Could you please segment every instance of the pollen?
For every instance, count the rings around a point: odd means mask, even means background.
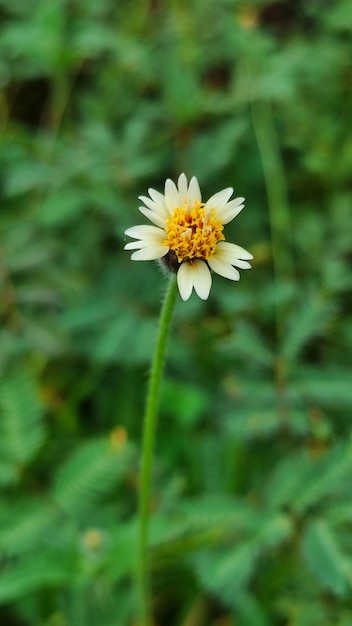
[[[189,260],[198,259],[208,260],[215,252],[217,242],[225,239],[223,232],[223,225],[221,221],[217,219],[215,210],[205,211],[203,204],[197,201],[190,207],[186,202],[182,207],[176,208],[170,218],[166,220],[166,231],[167,237],[163,243],[169,247],[176,255],[179,264],[185,259]]]

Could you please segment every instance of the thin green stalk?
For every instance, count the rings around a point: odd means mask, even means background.
[[[165,357],[165,353],[167,341],[177,294],[176,276],[173,276],[170,281],[160,315],[159,327],[155,350],[151,368],[143,425],[143,435],[141,465],[139,488],[139,524],[137,566],[137,586],[138,596],[139,626],[149,626],[149,577],[147,551],[149,520],[152,464],[157,421],[160,390]]]
[[[292,248],[292,228],[285,173],[270,105],[264,102],[252,101],[251,108],[253,125],[261,158],[268,199],[275,276],[277,283],[282,283],[288,278],[292,278],[294,271]]]
[[[279,142],[277,135],[270,103],[251,97],[251,112],[253,127],[256,138],[261,159],[267,194],[271,234],[271,241],[276,288],[278,292],[283,285],[294,277],[294,265],[291,216],[284,165],[282,160]],[[287,416],[287,405],[285,396],[287,381],[286,364],[280,354],[276,360],[274,373],[280,413],[284,422]],[[279,353],[283,337],[286,314],[284,306],[278,297],[275,308],[277,340]],[[249,91],[251,95],[254,75],[247,64],[247,74],[249,82]]]
[[[292,247],[292,228],[285,173],[273,118],[269,102],[251,101],[251,109],[253,126],[261,159],[267,194],[269,212],[274,273],[276,286],[278,290],[284,285],[286,281],[293,278],[294,272],[294,267]],[[280,301],[276,302],[276,314],[277,336],[280,343],[282,339],[284,324],[285,312]]]

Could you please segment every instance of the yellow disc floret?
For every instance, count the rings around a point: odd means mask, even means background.
[[[209,210],[205,212],[203,204],[197,201],[190,208],[186,202],[184,206],[175,209],[170,218],[166,220],[166,231],[167,237],[163,243],[169,247],[177,256],[179,264],[186,258],[190,260],[197,258],[207,260],[215,253],[217,242],[224,239],[222,222],[216,218],[216,213],[214,209]]]

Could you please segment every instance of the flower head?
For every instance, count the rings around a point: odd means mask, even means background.
[[[227,188],[215,194],[206,202],[202,202],[201,193],[197,179],[193,177],[188,184],[185,174],[181,174],[176,185],[171,179],[166,179],[164,195],[153,189],[148,190],[149,196],[139,196],[144,205],[138,208],[154,225],[138,225],[125,230],[125,234],[137,240],[124,245],[126,250],[134,250],[132,260],[160,260],[166,268],[177,273],[177,282],[182,300],[188,300],[194,288],[199,297],[205,300],[209,295],[212,280],[211,270],[228,279],[237,281],[241,277],[237,268],[247,269],[252,266],[247,262],[254,257],[242,247],[226,241],[223,233],[224,225],[236,217],[243,207],[244,198],[240,197],[229,201],[233,192],[233,188]]]

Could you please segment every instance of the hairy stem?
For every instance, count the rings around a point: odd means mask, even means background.
[[[173,276],[170,281],[161,311],[157,339],[151,368],[143,425],[143,434],[141,466],[139,485],[139,521],[137,567],[137,582],[138,598],[139,626],[147,626],[149,622],[149,573],[147,553],[150,504],[151,482],[153,455],[157,422],[160,391],[167,341],[177,294],[176,276]]]

